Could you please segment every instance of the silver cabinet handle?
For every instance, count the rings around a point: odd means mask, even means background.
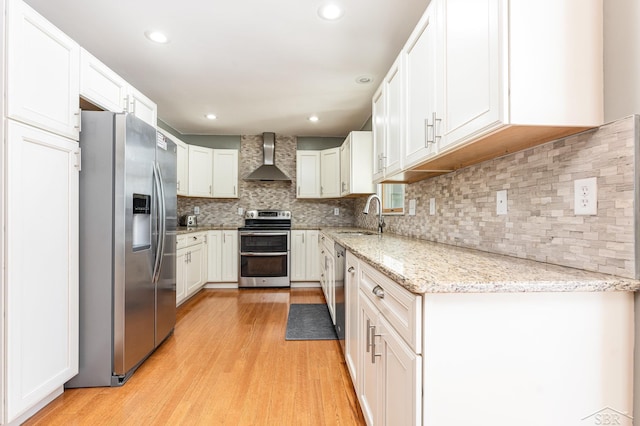
[[[236,187],[234,184],[233,194],[235,197],[236,193]]]
[[[352,266],[348,268],[348,272],[351,273],[353,273],[355,269],[353,266]]]
[[[382,299],[385,297],[385,293],[383,288],[378,285],[377,285],[372,289],[372,293],[379,298]]]
[[[210,184],[209,189],[209,194],[213,195],[212,194],[212,187]]]
[[[368,354],[370,352],[371,344],[371,328],[370,319],[367,319],[367,323],[366,328],[367,326],[366,341],[366,350]]]
[[[371,329],[372,334],[371,339],[371,360],[372,364],[375,364],[375,357],[380,357],[383,355],[381,354],[376,353],[376,348],[375,337],[380,337],[383,335],[375,333],[376,326],[372,326]]]
[[[429,119],[425,118],[425,144],[425,148],[429,144],[434,142],[434,140],[429,138],[430,129],[432,134],[433,134],[434,124],[429,124]]]
[[[440,122],[443,120],[438,118],[437,117],[436,112],[434,112],[432,113],[433,121],[433,140],[434,144],[436,141],[436,139],[440,139],[442,137],[437,135],[438,131],[437,127],[436,126],[436,122]]]
[[[305,242],[305,234],[303,233],[301,234],[302,238],[302,244],[306,243]]]

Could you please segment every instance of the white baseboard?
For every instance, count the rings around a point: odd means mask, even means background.
[[[16,426],[20,425],[25,422],[31,417],[35,415],[39,411],[59,396],[63,394],[64,390],[64,386],[61,386],[55,390],[40,401],[35,405],[29,409],[24,413],[11,422],[7,423],[7,426]]]
[[[291,288],[320,288],[320,284],[319,281],[314,281],[312,282],[292,282],[291,284]]]
[[[238,283],[236,282],[224,282],[218,283],[210,282],[205,284],[204,288],[209,289],[238,289]]]

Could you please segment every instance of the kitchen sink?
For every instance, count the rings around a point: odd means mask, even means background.
[[[339,231],[336,233],[340,234],[357,236],[374,235],[379,235],[375,232],[365,231]]]

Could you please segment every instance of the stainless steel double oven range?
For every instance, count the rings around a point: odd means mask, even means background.
[[[290,246],[291,212],[280,210],[248,210],[245,214],[245,226],[239,229],[239,274],[238,281],[239,287],[290,287]]]

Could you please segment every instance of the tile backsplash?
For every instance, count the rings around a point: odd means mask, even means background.
[[[296,199],[296,153],[297,141],[295,137],[276,135],[275,156],[275,163],[285,174],[291,178],[292,182],[266,182],[244,181],[243,178],[263,163],[262,135],[242,135],[239,157],[239,199],[214,199],[183,197],[178,197],[178,214],[192,213],[195,206],[200,206],[199,225],[243,226],[243,218],[238,213],[238,208],[249,209],[280,209],[292,211],[292,219],[294,226],[342,226],[354,224],[353,206],[355,201],[351,199]],[[335,207],[339,208],[339,215],[335,217],[334,212]]]
[[[387,232],[496,253],[633,278],[637,277],[635,223],[635,152],[638,145],[638,116],[631,116],[598,129],[562,139],[472,166],[441,176],[411,184],[406,187],[405,208],[408,212],[408,200],[416,199],[416,216],[386,216]],[[597,216],[576,216],[573,211],[574,201],[574,179],[597,177]],[[496,191],[507,189],[508,215],[496,215]],[[375,229],[375,219],[358,213],[354,221],[357,226]],[[436,199],[436,215],[429,215],[429,198]],[[360,213],[365,200],[356,200],[355,210]]]

